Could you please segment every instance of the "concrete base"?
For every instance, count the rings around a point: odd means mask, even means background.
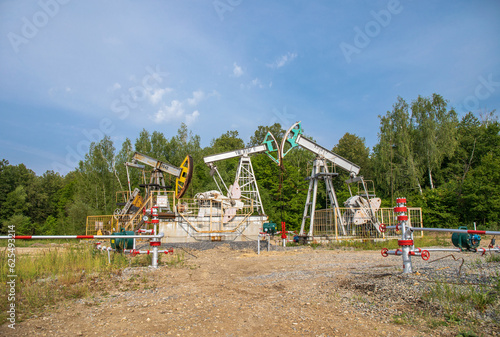
[[[210,221],[210,217],[184,217],[178,216],[174,219],[160,220],[159,228],[159,232],[163,232],[165,236],[162,240],[162,243],[184,243],[202,241],[252,241],[257,240],[258,234],[262,231],[263,223],[268,221],[267,216],[261,216],[260,215],[247,217],[236,217],[227,223],[222,225],[214,220]]]

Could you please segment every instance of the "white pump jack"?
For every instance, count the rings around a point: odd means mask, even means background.
[[[376,198],[371,200],[362,176],[356,177],[360,170],[359,166],[306,138],[302,134],[301,122],[297,122],[286,132],[282,141],[280,157],[284,158],[289,151],[298,146],[308,150],[316,155],[311,174],[307,179],[309,180],[309,186],[299,235],[304,236],[307,219],[309,219],[309,229],[307,234],[308,238],[313,236],[314,222],[318,184],[319,180],[324,180],[329,205],[336,213],[343,234],[346,235],[346,223],[353,224],[371,222],[379,232],[379,224],[375,213],[380,206],[380,199]],[[365,191],[364,197],[352,195],[344,205],[355,213],[348,216],[342,216],[332,181],[332,177],[339,175],[333,172],[329,172],[328,162],[348,172],[351,178],[345,183],[361,182]],[[288,143],[288,148],[285,153],[285,147]]]
[[[214,179],[219,191],[213,191],[202,193],[197,195],[198,200],[205,198],[210,194],[215,201],[228,202],[232,205],[225,213],[223,222],[230,221],[236,214],[237,210],[242,208],[244,204],[243,200],[251,201],[259,214],[264,215],[265,213],[250,157],[251,154],[267,153],[276,163],[280,162],[270,154],[277,151],[278,145],[273,135],[269,131],[264,141],[264,144],[256,146],[208,156],[204,158],[204,161],[211,169],[210,173]],[[228,189],[215,164],[218,161],[240,157],[240,159],[234,182]],[[217,177],[227,192],[227,198],[222,192]]]

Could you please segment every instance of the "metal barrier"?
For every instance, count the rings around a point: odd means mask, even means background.
[[[375,225],[371,223],[371,219],[367,218],[364,224],[356,225],[344,221],[344,228],[341,228],[337,213],[332,209],[315,210],[315,216],[313,234],[315,238],[320,237],[324,237],[329,240],[364,239],[392,239],[400,237],[396,232],[396,228],[389,227],[385,233],[379,233]],[[379,222],[388,226],[392,226],[397,224],[397,219],[392,208],[380,208],[376,213]],[[408,208],[408,221],[415,227],[423,227],[422,212],[421,208]],[[339,208],[342,217],[347,218],[347,213],[352,211],[352,209],[346,208]]]
[[[14,235],[0,236],[0,240],[2,239],[11,240],[24,240],[51,239],[117,239],[151,239],[150,244],[152,248],[152,255],[153,253],[152,263],[151,267],[156,268],[158,267],[158,253],[161,252],[167,253],[172,252],[171,250],[163,251],[159,251],[158,248],[161,244],[160,240],[164,237],[164,233],[160,233],[157,235],[51,235]],[[108,249],[108,260],[109,258],[109,253],[112,249]],[[137,251],[140,252],[135,254],[138,254],[142,251]]]

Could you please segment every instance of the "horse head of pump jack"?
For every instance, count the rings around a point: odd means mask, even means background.
[[[300,120],[290,127],[285,134],[280,145],[278,143],[275,137],[268,131],[264,140],[263,143],[267,148],[266,153],[271,159],[281,167],[283,163],[282,161],[284,157],[289,151],[295,147],[299,146],[296,142],[298,136],[303,133]],[[272,154],[276,151],[276,155]]]

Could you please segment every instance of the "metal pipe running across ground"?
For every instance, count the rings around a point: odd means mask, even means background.
[[[437,232],[460,233],[472,234],[493,235],[500,235],[500,231],[492,231],[472,230],[458,229],[436,228],[430,228],[412,227],[408,227],[405,229],[412,231],[422,231]],[[385,226],[381,225],[381,229],[385,230],[388,229],[394,229],[398,230],[401,229],[401,226]]]
[[[0,239],[6,239],[27,240],[34,239],[32,240],[43,239],[118,239],[116,238],[133,239],[139,238],[144,239],[160,239],[164,237],[164,233],[160,233],[157,235],[55,235],[51,236],[43,235],[16,235],[0,236]]]
[[[120,238],[127,239],[135,239],[139,238],[144,239],[153,239],[150,243],[152,247],[153,256],[151,268],[158,268],[158,246],[161,244],[159,240],[164,237],[164,233],[160,233],[157,235],[55,235],[51,236],[43,235],[36,235],[20,236],[16,235],[0,236],[0,239],[16,240],[17,239],[25,240],[48,239],[116,239]],[[110,252],[108,249],[108,260],[110,260],[109,253]],[[151,243],[155,243],[154,245]]]
[[[459,248],[416,248],[419,250],[411,250],[409,255],[427,257],[428,255],[424,252],[437,252],[441,251],[446,252],[464,252]],[[488,248],[484,248],[480,247],[473,251],[467,251],[473,253],[480,253],[483,255],[488,252],[493,252],[500,253],[500,247]],[[391,250],[387,250],[383,249],[381,254],[384,256],[390,255],[394,255],[398,256],[402,255],[402,249]],[[427,258],[422,258],[425,260]]]
[[[127,253],[128,253],[132,255],[143,254],[145,254],[150,255],[148,254],[153,254],[153,250],[137,250],[133,249],[131,250],[125,250],[122,252]],[[158,250],[158,253],[163,253],[167,254],[169,253],[173,253],[173,249],[169,249],[165,250]]]

